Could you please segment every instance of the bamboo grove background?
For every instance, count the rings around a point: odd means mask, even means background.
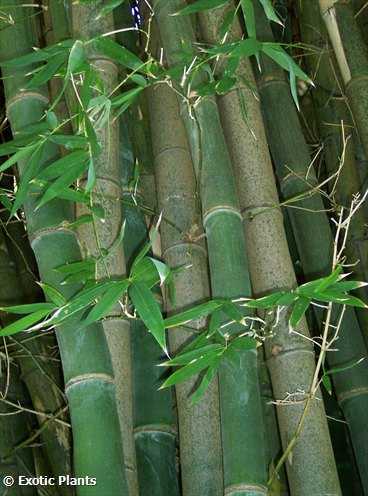
[[[0,367],[0,494],[15,496],[257,496],[368,495],[368,315],[367,311],[368,251],[367,169],[368,141],[368,2],[361,0],[44,0],[40,3],[0,0],[0,203]],[[33,478],[33,485],[20,485],[19,476]],[[4,476],[12,476],[15,483],[7,486]],[[55,477],[55,486],[41,481]]]

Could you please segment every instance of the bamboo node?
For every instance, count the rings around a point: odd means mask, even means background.
[[[49,100],[46,96],[41,93],[33,91],[21,91],[15,95],[11,98],[9,100],[7,104],[7,114],[9,114],[9,109],[15,104],[27,98],[32,98],[37,99],[43,102],[47,105],[49,104]]]
[[[206,224],[210,218],[219,213],[225,213],[233,215],[235,215],[241,219],[242,222],[243,220],[242,215],[238,209],[232,206],[223,205],[219,205],[214,207],[203,213],[203,225],[206,226]]]
[[[267,495],[268,494],[268,490],[266,486],[255,484],[247,484],[241,483],[243,484],[239,484],[231,485],[225,488],[224,496],[230,496],[234,495],[235,496],[242,492],[247,493],[263,495]]]
[[[65,387],[65,391],[67,392],[73,387],[86,383],[94,381],[104,382],[110,384],[115,384],[113,376],[103,373],[88,373],[86,374],[79,375],[69,380]]]

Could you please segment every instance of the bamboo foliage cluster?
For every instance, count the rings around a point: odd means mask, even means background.
[[[367,195],[364,165],[368,151],[367,92],[368,49],[362,29],[365,5],[351,0],[141,0],[54,0],[25,4],[18,0],[0,1],[0,52],[2,119],[0,126],[0,221],[0,297],[1,325],[0,466],[4,478],[0,494],[7,494],[7,475],[14,478],[13,495],[152,496],[368,495],[368,440],[364,421],[368,405],[367,316]],[[21,475],[34,477],[33,485],[21,487]],[[40,484],[42,477],[54,478],[57,484]]]

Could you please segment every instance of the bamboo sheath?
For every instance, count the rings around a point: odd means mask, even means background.
[[[96,324],[85,329],[79,329],[79,315],[67,324],[61,325],[57,335],[61,356],[73,430],[74,471],[79,476],[97,477],[97,486],[79,486],[77,490],[78,496],[90,496],[99,495],[114,496],[127,494],[125,474],[123,467],[123,452],[119,433],[119,424],[115,396],[115,386],[107,344],[100,325]],[[42,280],[59,288],[67,299],[80,289],[75,285],[60,286],[62,277],[53,269],[66,263],[80,260],[80,248],[74,233],[63,227],[58,227],[63,221],[72,219],[72,214],[69,204],[63,201],[55,200],[35,211],[37,200],[37,190],[32,190],[24,207],[26,212],[28,234],[35,254]],[[13,134],[19,135],[25,126],[38,122],[43,116],[48,104],[47,94],[42,88],[31,92],[23,89],[26,81],[25,74],[29,71],[29,67],[19,70],[2,69],[7,101],[7,111]],[[23,15],[20,2],[14,0],[6,3],[13,18],[14,24],[0,31],[0,54],[2,62],[30,52],[34,44],[33,28],[30,18]],[[42,158],[42,167],[58,156],[57,147],[47,143]],[[24,160],[18,163],[21,176],[28,163]]]
[[[313,75],[317,86],[312,92],[319,125],[319,131],[322,138],[325,151],[325,159],[328,175],[334,174],[340,166],[341,156],[345,147],[343,165],[337,181],[332,181],[331,187],[336,184],[334,199],[348,211],[354,195],[362,191],[362,187],[357,162],[355,158],[354,149],[357,145],[350,114],[341,91],[340,81],[337,79],[339,71],[334,69],[334,61],[330,55],[328,48],[328,36],[322,21],[317,3],[305,2],[300,9],[301,29],[303,41],[308,44],[321,49],[321,53],[305,57],[309,73]],[[346,252],[348,262],[352,265],[351,270],[356,280],[368,281],[368,235],[367,231],[368,213],[367,206],[363,205],[355,214],[350,225],[347,241]],[[366,310],[356,309],[358,319],[367,343],[368,331],[368,316]],[[364,301],[367,297],[367,290],[363,288],[357,293]],[[344,132],[347,141],[344,146],[342,138],[342,121],[344,125]]]
[[[259,86],[269,144],[275,165],[283,199],[292,198],[316,185],[317,181],[314,172],[310,167],[310,155],[298,119],[298,115],[282,70],[270,60],[262,57],[262,70],[259,80]],[[308,280],[325,276],[330,272],[333,242],[330,226],[320,195],[316,193],[306,200],[298,201],[289,211],[304,273]],[[365,438],[363,426],[364,414],[368,407],[368,365],[365,360],[360,364],[331,376],[340,406],[348,423],[360,474],[364,486],[368,471],[366,467],[368,442]],[[330,368],[337,367],[356,362],[367,353],[354,310],[347,308],[339,330],[338,351],[327,354],[327,360]],[[271,41],[272,37],[269,24],[260,9],[257,14],[257,34],[262,40]],[[323,326],[323,312],[314,308],[319,325]],[[338,323],[339,309],[335,308],[333,323]],[[304,183],[307,176],[308,184]],[[288,119],[283,119],[286,114]]]
[[[162,370],[156,365],[161,361],[162,350],[144,325],[142,321],[137,319],[131,322],[132,336],[132,341],[134,408],[134,433],[137,461],[139,492],[140,496],[179,496],[178,478],[176,466],[176,429],[173,411],[172,395],[170,390],[158,391],[160,385]],[[124,217],[126,222],[124,248],[128,269],[140,249],[148,240],[148,236],[144,213],[138,207],[143,202],[148,203],[141,198],[139,186],[133,200],[133,191],[129,186],[134,176],[135,158],[127,124],[128,118],[124,113],[120,120],[120,129],[121,143],[125,144],[120,147],[120,162],[122,170],[123,195],[124,201]],[[140,113],[138,107],[138,112],[134,112],[133,116],[136,120]],[[157,193],[153,190],[150,195],[150,200]],[[143,163],[140,156],[138,156],[139,164]],[[134,206],[134,199],[138,202],[138,206]],[[137,154],[140,148],[136,142]],[[131,128],[135,127],[136,123],[131,123]],[[144,141],[141,146],[145,149]]]
[[[174,278],[176,301],[172,302],[166,297],[166,307],[169,312],[185,308],[196,302],[206,299],[209,295],[209,288],[206,250],[201,236],[202,230],[199,205],[193,168],[184,127],[179,114],[179,106],[175,93],[168,86],[159,85],[149,90],[149,102],[152,138],[159,208],[163,215],[163,221],[161,227],[161,242],[164,260],[172,267],[189,266]],[[184,496],[223,496],[222,462],[218,387],[217,376],[213,381],[203,399],[193,406],[190,395],[197,381],[197,377],[175,387],[178,412],[180,461],[182,476],[182,488]],[[177,328],[169,331],[169,341],[170,349],[174,354],[203,327],[204,321],[192,322],[190,328]]]
[[[248,86],[242,84],[240,88],[218,98],[223,127],[233,162],[237,181],[249,256],[249,264],[253,290],[258,296],[277,290],[295,288],[296,281],[286,239],[281,210],[277,207],[278,197],[259,104]],[[293,450],[292,462],[286,465],[291,494],[306,495],[322,493],[341,494],[323,404],[319,401],[314,401],[312,409],[307,417],[300,438]],[[291,394],[301,398],[299,391],[309,391],[315,367],[314,353],[310,341],[300,336],[290,334],[285,312],[273,330],[273,337],[265,341],[265,346],[275,399],[281,401]],[[281,404],[277,409],[282,444],[285,449],[295,433],[304,408],[304,402],[290,405]],[[219,31],[227,9],[206,12],[200,16],[201,29],[206,42],[212,44],[219,41]],[[244,58],[239,69],[241,75],[254,87],[255,83],[250,63]],[[240,26],[235,20],[229,40],[240,39],[242,34]],[[298,331],[308,339],[309,334],[305,321]],[[242,112],[241,97],[245,106],[246,121]],[[316,464],[322,468],[320,473],[315,470]]]
[[[207,240],[212,292],[213,297],[232,297],[250,295],[250,285],[242,224],[232,167],[221,126],[216,102],[214,98],[210,97],[202,100],[195,108],[193,119],[186,104],[181,107],[197,178],[202,204],[202,217]],[[255,349],[238,353],[238,364],[226,360],[220,368],[219,377],[221,420],[225,493],[230,496],[240,496],[266,492],[265,483],[266,474],[264,426],[262,420],[262,408],[257,366],[257,354]],[[185,4],[180,0],[167,2],[155,1],[153,5],[158,22],[161,38],[169,64],[176,63],[178,51],[182,45],[191,46],[195,41],[191,23],[187,17],[171,16]]]
[[[352,110],[355,124],[366,155],[368,154],[368,48],[364,42],[362,35],[354,15],[354,10],[351,0],[319,0],[320,9],[331,41],[345,86],[346,91]]]
[[[95,129],[96,135],[101,147],[101,154],[95,159],[96,181],[94,192],[96,200],[104,209],[105,213],[104,219],[95,219],[94,228],[87,224],[79,229],[78,234],[84,256],[99,255],[101,249],[109,250],[122,227],[122,202],[118,200],[122,197],[121,174],[119,159],[119,121],[115,119],[115,124],[110,121],[102,129]],[[129,321],[123,317],[121,307],[118,304],[102,322],[112,361],[116,385],[116,395],[122,433],[125,463],[129,489],[132,495],[138,494],[138,486],[135,450],[133,434],[132,377],[132,371]],[[97,35],[113,31],[114,25],[112,13],[96,20],[98,14],[104,3],[98,0],[85,5],[79,4],[72,4],[72,34],[75,39],[87,40]],[[113,61],[98,53],[92,47],[87,56],[93,61],[93,66],[103,82],[107,96],[118,85],[118,69]],[[120,246],[106,256],[102,263],[97,263],[97,278],[104,278],[114,276],[122,276],[126,274],[125,260],[123,248]],[[86,213],[84,206],[77,207],[77,216]]]

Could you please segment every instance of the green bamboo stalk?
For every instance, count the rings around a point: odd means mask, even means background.
[[[79,328],[80,314],[69,323],[61,326],[57,335],[63,366],[66,394],[68,398],[73,432],[74,471],[79,476],[96,477],[97,482],[96,486],[79,486],[77,490],[78,496],[103,494],[107,496],[127,495],[123,456],[123,451],[119,434],[119,421],[115,397],[115,385],[106,340],[100,325],[96,324],[85,329]],[[80,289],[77,285],[60,285],[62,277],[54,268],[80,259],[80,248],[74,233],[63,227],[63,221],[72,219],[71,205],[63,201],[55,200],[35,212],[35,207],[38,201],[37,190],[32,190],[24,207],[27,220],[27,230],[36,258],[42,280],[59,288],[67,299]],[[48,99],[44,89],[29,91],[23,90],[29,67],[16,70],[2,69],[6,94],[8,115],[13,133],[21,134],[23,129],[41,119],[48,106]],[[14,24],[4,27],[0,33],[0,60],[4,61],[30,52],[35,43],[32,20],[22,12],[21,2],[16,0],[6,1],[7,10],[14,20]],[[48,143],[42,157],[42,166],[45,166],[58,155],[57,147]],[[18,163],[21,176],[26,165],[24,160]]]
[[[134,431],[140,496],[179,496],[178,478],[176,466],[176,441],[177,435],[173,410],[172,395],[170,390],[158,391],[161,380],[162,370],[157,366],[162,356],[162,350],[144,325],[142,321],[138,319],[131,322],[132,334],[132,345],[134,388]],[[144,212],[138,208],[141,203],[148,204],[140,190],[140,179],[137,190],[131,185],[136,165],[135,155],[128,130],[128,117],[124,113],[120,120],[120,131],[121,141],[124,145],[120,147],[120,162],[123,172],[122,176],[124,205],[124,215],[126,223],[124,248],[128,269],[141,248],[148,240],[148,236]],[[129,120],[136,119],[140,112],[140,102],[134,116],[129,115]],[[140,147],[135,140],[136,149],[139,154]],[[138,164],[142,164],[141,156],[138,155]],[[155,197],[155,188],[149,197]],[[135,123],[130,122],[130,128],[135,127]],[[139,141],[142,145],[145,151],[145,142]],[[138,206],[134,206],[134,200],[138,202]]]
[[[122,193],[119,157],[119,121],[110,119],[103,129],[95,129],[96,135],[101,147],[101,152],[95,161],[96,183],[92,194],[99,194],[98,201],[105,211],[106,219],[95,219],[94,228],[86,224],[77,231],[84,256],[98,256],[102,249],[108,250],[118,236],[123,223],[121,202],[114,199],[120,198]],[[138,488],[135,450],[133,432],[132,375],[130,332],[129,321],[123,316],[120,304],[116,306],[102,323],[111,355],[117,391],[117,401],[121,427],[129,490],[132,495],[137,494]],[[75,39],[88,40],[97,35],[114,31],[113,13],[97,18],[103,5],[104,1],[99,0],[86,4],[72,4],[72,34]],[[118,85],[118,70],[115,63],[92,48],[88,52],[88,56],[102,81],[107,95]],[[126,275],[124,251],[120,246],[97,264],[97,278]],[[77,205],[77,216],[87,213],[86,207]]]
[[[182,110],[202,203],[202,217],[207,241],[211,280],[212,295],[216,297],[230,297],[245,296],[251,293],[242,223],[231,161],[222,130],[216,102],[212,96],[201,100],[194,108],[194,120],[186,104],[182,105]],[[257,354],[255,349],[238,353],[238,365],[226,361],[220,367],[219,378],[225,493],[231,495],[248,495],[257,491],[261,494],[266,492],[265,483],[266,470],[264,428],[257,365]],[[182,46],[192,47],[195,39],[191,23],[188,17],[171,16],[185,5],[181,0],[162,2],[155,0],[153,4],[162,41],[169,64],[176,63]],[[202,73],[199,78],[206,76]],[[251,397],[253,402],[247,401]]]
[[[261,58],[262,71],[259,80],[259,86],[269,144],[279,180],[283,200],[295,197],[302,192],[316,186],[317,180],[313,170],[309,168],[311,159],[298,119],[298,115],[282,70],[269,59]],[[331,269],[331,263],[333,240],[329,223],[320,194],[316,192],[309,198],[293,204],[299,208],[290,208],[289,212],[305,276],[309,280],[327,275]],[[368,365],[366,360],[360,364],[332,376],[339,404],[348,423],[355,453],[363,485],[365,485],[368,472],[366,468],[368,441],[363,439],[364,412],[368,407]],[[354,310],[347,309],[339,331],[338,352],[327,353],[327,360],[330,368],[357,361],[367,353]],[[257,27],[260,38],[266,41],[273,40],[269,24],[260,9],[257,13]],[[322,327],[324,313],[316,309],[316,317]],[[338,313],[337,308],[334,320],[336,324]],[[308,172],[308,185],[304,182]]]
[[[368,78],[368,48],[365,44],[360,30],[354,15],[354,10],[351,0],[319,0],[320,9],[333,47],[353,114],[355,124],[363,147],[367,156],[368,154],[368,86],[367,82]]]
[[[306,59],[309,73],[314,75],[316,87],[312,92],[319,124],[319,129],[325,151],[325,161],[328,174],[333,175],[340,165],[344,144],[342,138],[341,122],[344,123],[346,141],[343,166],[337,182],[333,180],[330,186],[336,185],[335,198],[339,205],[349,209],[353,196],[363,190],[354,153],[355,143],[351,136],[355,137],[353,125],[349,111],[341,91],[341,82],[337,80],[339,72],[328,50],[328,36],[319,13],[318,4],[311,2],[305,2],[300,9],[301,32],[303,41],[308,44],[322,50],[315,55],[309,55]],[[346,251],[347,259],[350,264],[355,280],[368,281],[368,242],[366,226],[368,222],[367,208],[364,204],[355,214],[350,225],[347,242]],[[363,332],[367,338],[368,320],[367,311],[357,310],[357,315]],[[363,300],[367,299],[367,290],[363,288],[357,293]]]
[[[167,311],[182,309],[209,296],[206,252],[203,241],[200,241],[202,230],[194,173],[184,128],[180,119],[178,103],[174,92],[164,85],[153,88],[149,93],[149,99],[151,126],[159,209],[163,214],[164,219],[161,228],[161,241],[163,257],[170,267],[191,266],[175,276],[174,284],[176,297],[174,302],[166,298]],[[190,394],[198,378],[194,379],[176,387],[180,442],[179,443],[183,496],[214,496],[223,494],[222,463],[218,388],[217,377],[212,383],[204,398],[196,406],[191,403]],[[203,326],[203,322],[194,322],[192,331],[179,328],[170,330],[169,337],[170,350],[174,353],[193,337],[196,331]]]
[[[4,476],[12,476],[16,483],[11,490],[11,494],[15,496],[36,496],[36,489],[32,487],[19,487],[17,481],[19,475],[34,475],[34,464],[31,450],[27,448],[15,451],[16,446],[29,436],[30,421],[26,412],[22,412],[12,415],[14,408],[1,401],[0,402],[0,495],[4,496],[9,493],[9,488],[5,486],[3,480]],[[2,350],[0,373],[0,387],[2,399],[24,405],[28,402],[28,396],[21,381],[19,369],[12,356],[7,359],[6,354]],[[0,292],[0,306],[11,305],[18,302],[22,295],[18,284],[14,284],[14,276],[15,268],[9,256],[3,235],[0,235],[0,273],[1,277]],[[11,315],[0,312],[1,328],[11,322]]]
[[[34,339],[23,342],[25,337],[30,338],[32,334],[22,334],[9,339],[15,345],[12,349],[12,357],[18,362],[23,380],[28,390],[34,408],[38,411],[50,414],[57,413],[65,406],[66,400],[64,393],[60,367],[58,362],[51,361],[50,350],[56,346],[55,337],[50,335],[40,336]],[[13,304],[21,302],[28,303],[34,303],[37,299],[39,292],[32,273],[33,262],[28,241],[23,226],[19,223],[10,223],[7,227],[8,238],[4,237],[4,249],[8,249],[11,255],[13,270],[9,269],[8,279],[10,287],[19,287],[18,301],[14,298]],[[71,433],[68,427],[59,423],[48,422],[44,425],[41,435],[44,454],[48,461],[52,472],[56,477],[71,473]],[[59,489],[60,494],[71,494],[71,489],[62,485]],[[41,415],[38,419],[40,426],[46,421]],[[57,418],[66,420],[66,414]]]
[[[275,180],[269,155],[260,107],[250,88],[242,84],[239,88],[219,98],[219,105],[225,134],[233,162],[239,191],[240,203],[244,218],[244,225],[249,255],[249,264],[253,290],[257,296],[281,289],[290,289],[296,286],[296,281],[284,231],[281,210],[276,207],[278,200]],[[307,416],[301,435],[293,449],[292,462],[286,465],[291,493],[307,495],[322,492],[338,494],[340,490],[324,409],[321,402],[313,402],[313,409]],[[280,402],[290,393],[309,390],[315,367],[313,348],[308,338],[309,333],[305,322],[299,331],[306,337],[290,336],[287,315],[283,315],[273,331],[274,337],[265,341],[265,346],[275,399]],[[285,450],[295,433],[305,406],[302,402],[288,406],[280,405],[277,410],[282,443]],[[219,32],[227,9],[209,11],[200,15],[200,21],[205,41],[212,44],[219,42]],[[254,87],[255,83],[250,63],[245,58],[239,69],[241,76]],[[235,20],[230,39],[240,39],[242,35],[240,26]],[[321,467],[321,473],[316,472],[314,463]],[[242,111],[242,101],[245,108],[246,119]]]

